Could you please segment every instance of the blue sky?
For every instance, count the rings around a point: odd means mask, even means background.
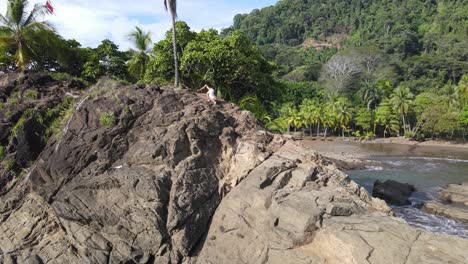
[[[131,46],[126,37],[136,25],[152,32],[153,41],[160,40],[171,25],[170,15],[164,10],[163,0],[50,0],[55,9],[55,14],[44,18],[51,21],[62,36],[68,39],[74,38],[84,46],[96,47],[102,39],[109,38],[121,47],[120,49],[125,50]],[[232,25],[232,20],[235,14],[242,13],[249,13],[252,9],[265,7],[274,4],[277,0],[192,0],[178,0],[178,7],[179,20],[186,21],[191,28],[196,31],[209,28],[220,29]],[[0,13],[5,14],[6,0],[0,0]],[[34,3],[45,3],[46,0],[30,0],[31,8]]]

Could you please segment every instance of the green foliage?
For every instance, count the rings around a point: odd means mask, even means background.
[[[3,162],[2,160],[2,165],[5,169],[6,172],[10,172],[10,171],[14,170],[15,166],[16,166],[16,162],[12,160],[4,160]]]
[[[5,151],[4,147],[0,145],[0,161],[2,161],[4,157],[5,153]]]
[[[180,69],[182,83],[190,87],[199,87],[208,82],[217,89],[224,97],[233,101],[238,101],[247,94],[257,95],[261,101],[271,100],[271,92],[267,92],[273,85],[271,74],[273,67],[260,53],[257,48],[250,43],[246,36],[237,31],[224,38],[220,38],[216,30],[203,30],[199,33],[192,32],[184,22],[177,22],[177,48],[180,60]],[[160,84],[166,84],[172,81],[174,75],[173,60],[171,56],[172,43],[171,36],[171,31],[168,31],[165,39],[155,44],[153,51],[155,57],[150,60],[144,82]]]
[[[7,103],[8,106],[13,107],[17,105],[18,103],[18,99],[12,96],[13,97],[8,98],[6,103]]]
[[[129,72],[135,80],[143,80],[149,59],[148,53],[150,48],[150,44],[152,43],[151,38],[151,32],[144,32],[140,27],[136,27],[134,32],[129,35],[129,40],[133,43],[137,50],[132,52],[132,57],[128,63],[128,68]]]
[[[362,108],[357,111],[354,121],[355,120],[356,125],[362,128],[365,132],[369,132],[373,127],[375,120],[375,115],[373,111],[366,108]]]
[[[61,129],[66,123],[71,116],[74,110],[74,101],[72,97],[65,97],[61,103],[55,107],[47,110],[44,116],[44,122],[46,126],[46,133],[43,139],[48,139],[51,135],[55,135],[59,137],[63,134]]]
[[[107,127],[111,127],[117,123],[117,120],[115,116],[114,117],[114,113],[109,113],[105,112],[100,115],[100,120],[99,118],[100,125]]]
[[[82,63],[82,70],[80,74],[80,77],[89,82],[94,83],[102,76],[108,76],[119,79],[125,80],[129,79],[126,62],[130,57],[131,52],[123,52],[118,50],[118,46],[110,40],[106,39],[105,38],[97,48],[93,49],[83,49],[80,51],[85,59]]]
[[[93,98],[105,97],[107,98],[112,96],[115,95],[116,90],[123,85],[122,81],[119,81],[114,79],[106,78],[105,77],[100,79],[97,83],[87,90],[88,95]]]
[[[44,120],[40,112],[36,111],[38,110],[34,108],[29,108],[24,111],[22,115],[11,129],[10,134],[10,139],[16,136],[18,130],[24,123],[26,121],[30,119],[35,119],[40,125],[44,124]]]
[[[240,100],[239,105],[241,109],[245,110],[250,111],[256,118],[262,122],[267,123],[271,121],[271,117],[266,110],[260,103],[257,97],[255,96],[245,96]]]
[[[29,99],[33,100],[38,99],[38,92],[35,90],[28,90],[24,92],[23,97]]]
[[[28,0],[10,0],[6,2],[7,4],[7,11],[5,16],[1,15],[0,24],[0,53],[12,54],[16,65],[21,71],[31,65],[36,66],[32,62],[41,62],[37,66],[44,66],[43,59],[46,55],[57,60],[63,60],[65,47],[64,42],[48,22],[42,22],[38,21],[38,17],[48,14],[47,8],[41,4],[36,4],[31,11],[27,14]]]

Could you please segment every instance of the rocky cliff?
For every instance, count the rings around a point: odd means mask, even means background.
[[[468,259],[468,241],[457,237],[436,235],[413,228],[391,215],[391,211],[382,200],[373,198],[320,154],[302,147],[300,143],[266,132],[250,114],[227,102],[211,107],[204,97],[190,92],[140,86],[129,87],[102,82],[81,96],[62,133],[52,135],[37,158],[27,170],[20,171],[15,177],[7,177],[0,186],[0,263],[465,263]]]

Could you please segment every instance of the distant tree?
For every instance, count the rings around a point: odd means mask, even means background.
[[[144,80],[147,83],[151,83],[160,85],[164,85],[173,80],[175,73],[173,53],[173,44],[172,37],[173,29],[166,31],[164,39],[154,44],[152,52],[154,56],[150,58],[147,67]],[[191,31],[189,26],[184,21],[176,21],[177,47],[177,53],[183,56],[183,52],[188,44],[190,42],[196,37],[196,33]],[[187,85],[194,85],[191,83],[186,83],[187,79],[182,81]]]
[[[367,108],[362,108],[358,110],[354,119],[357,126],[360,126],[363,130],[364,131],[369,132],[373,128],[375,116],[373,111]]]
[[[348,103],[344,100],[339,100],[336,104],[336,108],[335,113],[337,122],[336,125],[338,125],[342,132],[342,136],[344,139],[345,133],[344,135],[345,132],[348,128],[349,123],[351,120],[352,116]]]
[[[455,93],[456,97],[459,101],[462,108],[468,105],[468,74],[463,75],[463,76],[458,84],[455,89]]]
[[[36,4],[28,15],[26,11],[28,4],[28,0],[6,0],[7,8],[6,16],[0,14],[0,52],[13,55],[17,67],[21,70],[25,69],[45,52],[57,60],[63,60],[64,56],[65,46],[63,40],[55,31],[50,23],[43,21],[38,21],[39,17],[48,13],[48,9],[44,5]]]
[[[128,63],[128,68],[131,75],[137,80],[143,80],[149,58],[148,53],[150,49],[150,46],[152,42],[151,37],[151,32],[145,32],[137,26],[133,32],[128,36],[130,41],[133,43],[137,50],[133,52],[132,58]]]
[[[407,132],[411,130],[410,126],[409,129],[405,120],[405,116],[406,116],[408,112],[414,96],[407,87],[397,87],[392,94],[390,98],[390,101],[393,106],[393,110],[399,113],[401,117],[403,123],[404,133],[406,137],[408,134]]]
[[[400,130],[400,124],[398,115],[394,113],[392,105],[388,99],[384,99],[376,109],[375,112],[375,120],[376,124],[382,126],[384,129],[383,133],[384,139],[386,136],[388,132],[398,133]]]
[[[335,55],[323,66],[321,78],[324,81],[328,84],[329,91],[333,93],[339,92],[343,92],[347,87],[361,71],[359,64],[356,57],[348,55],[340,54]]]

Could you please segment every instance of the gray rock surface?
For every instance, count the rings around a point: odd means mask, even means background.
[[[468,259],[467,240],[453,236],[437,235],[411,227],[399,218],[388,216],[390,210],[381,200],[369,197],[368,193],[350,180],[332,164],[328,164],[324,159],[292,142],[288,142],[266,161],[252,171],[241,184],[231,191],[221,202],[214,216],[205,242],[201,251],[193,262],[197,263],[343,263],[465,263]],[[280,176],[292,170],[291,175],[313,171],[309,177],[298,177],[307,179],[306,184],[294,185],[294,176],[285,184]],[[268,168],[282,168],[276,170],[276,178],[265,186],[265,172]]]
[[[426,211],[426,212],[451,218],[457,220],[468,222],[468,182],[460,184],[450,184],[445,188],[440,191],[439,195],[442,202],[438,201],[431,201],[427,202],[422,206],[422,210]]]
[[[450,184],[440,192],[440,198],[445,201],[447,202],[461,205],[468,206],[468,182],[465,182],[461,184]]]
[[[33,166],[18,177],[12,186],[0,196],[0,263],[284,263],[465,263],[468,258],[468,241],[457,237],[436,235],[415,229],[393,216],[389,207],[381,200],[372,197],[325,158],[293,141],[263,131],[251,114],[240,110],[232,104],[224,103],[212,108],[204,98],[189,92],[147,87],[115,87],[108,97],[88,98],[73,116],[65,134],[51,138]],[[116,118],[115,124],[107,128],[98,121],[103,113],[112,113]]]

